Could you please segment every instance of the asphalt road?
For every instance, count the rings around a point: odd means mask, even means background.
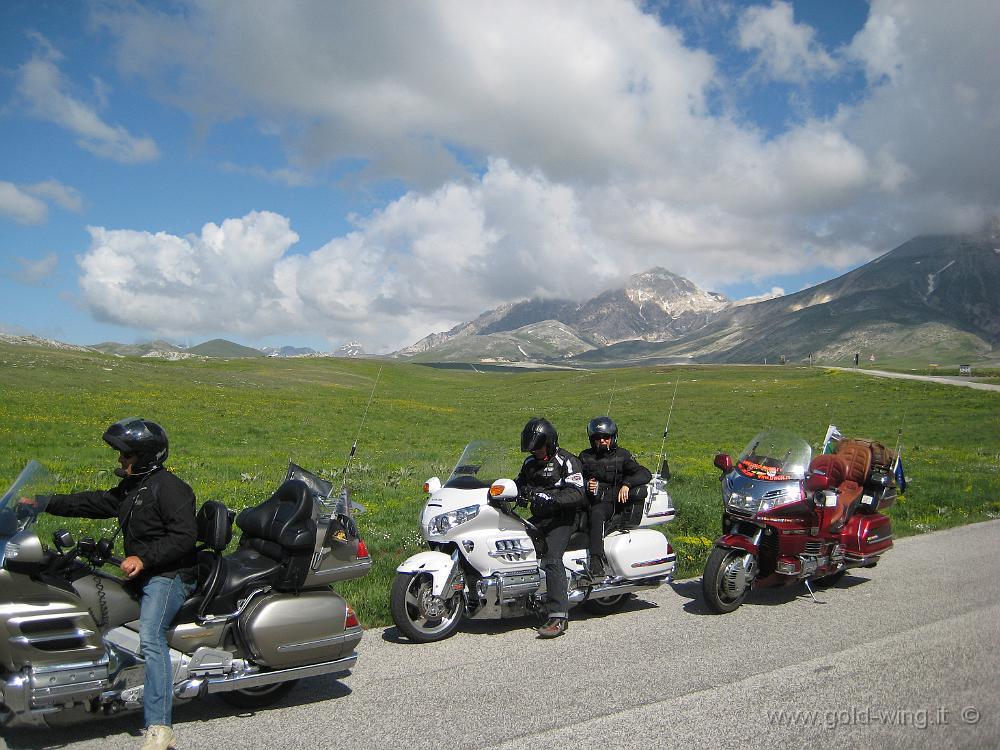
[[[975,381],[965,377],[931,376],[881,370],[840,367],[827,367],[824,369],[831,369],[862,374],[879,377],[916,380],[934,383],[962,386],[980,390],[1000,391],[1000,385]]]
[[[531,619],[474,625],[441,644],[413,645],[397,639],[394,629],[368,631],[359,648],[360,663],[347,679],[316,678],[301,682],[278,706],[243,714],[213,698],[176,707],[174,721],[180,748],[448,748],[454,750],[493,748],[711,748],[780,747],[979,748],[1000,746],[1000,520],[900,540],[876,568],[845,577],[836,587],[818,593],[818,604],[800,587],[753,592],[745,605],[728,616],[709,615],[700,597],[700,579],[682,581],[642,596],[622,612],[602,619],[575,612],[566,636],[550,641],[536,640]],[[134,715],[56,730],[17,730],[5,738],[11,748],[137,748],[140,716]]]

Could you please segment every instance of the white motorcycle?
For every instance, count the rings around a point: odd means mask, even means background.
[[[510,509],[519,494],[514,480],[496,478],[502,471],[503,448],[495,443],[477,441],[469,443],[445,484],[435,476],[423,485],[429,496],[420,516],[421,533],[431,550],[411,556],[398,567],[391,594],[391,612],[398,631],[414,642],[435,642],[453,635],[464,617],[471,619],[494,619],[520,617],[532,612],[542,613],[546,595],[545,575],[540,566],[535,543],[544,540],[544,534]],[[571,607],[580,603],[591,613],[606,614],[619,610],[634,592],[655,588],[671,580],[676,556],[664,534],[649,528],[673,520],[676,514],[665,486],[668,475],[665,461],[660,473],[654,474],[644,503],[630,506],[627,513],[614,516],[605,537],[605,552],[612,574],[604,580],[594,580],[585,572],[589,556],[587,531],[578,527],[563,558]]]

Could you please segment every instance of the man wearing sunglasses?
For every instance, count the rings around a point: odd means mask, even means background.
[[[118,518],[126,556],[120,566],[140,597],[140,640],[145,669],[143,701],[146,730],[142,750],[165,750],[176,741],[171,725],[173,677],[166,635],[171,622],[183,603],[193,592],[196,582],[196,543],[195,495],[190,486],[163,467],[169,451],[167,433],[158,423],[131,416],[115,423],[103,433],[103,440],[119,452],[116,474],[121,480],[118,485],[106,491],[99,490],[52,496],[46,511],[55,515],[95,518]]]

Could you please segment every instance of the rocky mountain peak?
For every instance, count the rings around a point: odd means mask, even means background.
[[[644,272],[633,275],[629,280],[624,290],[626,298],[635,304],[640,306],[651,303],[655,304],[671,317],[677,317],[686,313],[700,313],[715,312],[724,308],[730,303],[723,295],[703,290],[689,280],[660,267],[655,267]]]

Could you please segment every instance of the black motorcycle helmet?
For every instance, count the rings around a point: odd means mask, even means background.
[[[552,456],[558,446],[558,435],[555,427],[547,420],[543,418],[532,418],[526,424],[521,433],[521,451],[527,453],[545,447],[547,456]]]
[[[614,421],[610,417],[604,416],[593,418],[588,424],[587,431],[591,447],[597,450],[598,446],[597,441],[599,437],[610,437],[611,441],[608,450],[616,449],[618,429]]]
[[[137,456],[132,473],[146,473],[163,465],[168,455],[168,439],[166,431],[157,423],[136,417],[127,417],[111,425],[103,434],[102,439],[116,450]]]

